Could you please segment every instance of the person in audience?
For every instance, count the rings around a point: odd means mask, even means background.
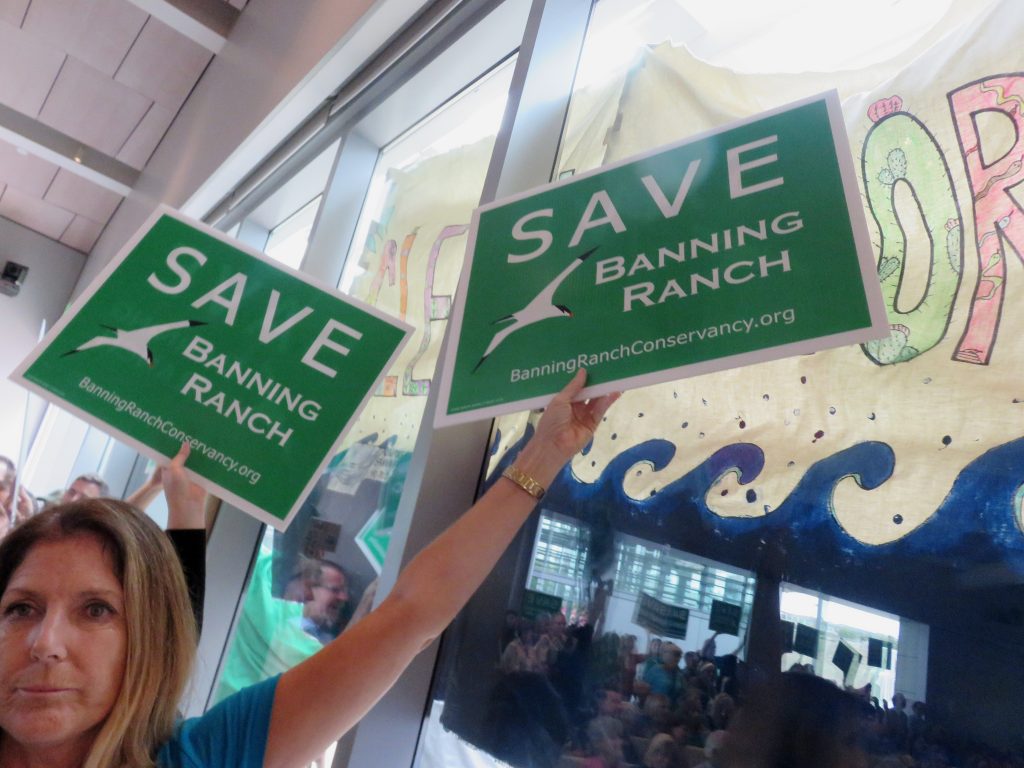
[[[885,711],[885,737],[893,750],[902,750],[907,748],[909,732],[909,718],[906,710],[907,702],[904,694],[898,691],[892,696],[892,708]]]
[[[5,535],[13,523],[15,511],[13,501],[16,482],[16,468],[14,463],[4,456],[0,456],[0,539]]]
[[[599,716],[591,720],[587,726],[587,737],[590,753],[583,763],[583,768],[618,768],[624,764],[623,741],[623,724],[615,717]]]
[[[706,639],[701,648],[700,655],[701,659],[713,662],[716,656],[717,650],[716,641],[720,633],[716,632]]]
[[[660,638],[654,637],[648,641],[648,650],[641,669],[640,675],[641,681],[650,668],[661,664],[661,658],[660,651],[662,642]]]
[[[669,699],[670,707],[674,707],[685,688],[685,684],[679,664],[682,657],[682,651],[675,643],[667,642],[660,645],[661,664],[647,669],[644,674],[644,681],[649,687],[650,692],[664,695]]]
[[[667,731],[672,717],[672,712],[668,696],[660,693],[650,693],[645,698],[640,717],[635,726],[634,734],[643,738],[650,738],[655,734]]]
[[[698,667],[700,660],[700,655],[695,651],[687,651],[684,655],[684,664],[682,672],[684,679],[688,685],[692,684],[699,674]]]
[[[723,768],[723,748],[728,735],[727,731],[723,730],[715,730],[710,733],[705,741],[704,750],[704,760],[691,768]]]
[[[728,693],[719,693],[709,702],[708,717],[712,730],[726,730],[735,712],[736,708],[734,699]]]
[[[698,668],[698,674],[692,684],[700,693],[702,707],[706,709],[710,701],[718,693],[717,682],[717,670],[714,662],[708,661],[702,661]]]
[[[643,756],[642,764],[644,768],[687,768],[684,754],[677,746],[670,735],[661,733],[656,735],[651,739]]]
[[[499,652],[504,652],[505,648],[519,635],[519,630],[520,618],[518,612],[511,610],[506,610],[505,615],[505,619],[499,641]]]
[[[87,473],[78,476],[63,492],[59,500],[62,505],[83,499],[103,497],[109,495],[109,489],[105,480],[97,474]]]
[[[304,602],[302,628],[324,645],[339,635],[344,622],[344,615],[349,602],[348,578],[341,566],[329,560],[321,559],[317,561],[317,577],[310,587],[310,598]]]
[[[35,513],[35,501],[23,486],[18,485],[16,466],[13,461],[4,456],[0,456],[0,539],[4,536],[9,528]]]
[[[79,475],[65,488],[56,490],[47,495],[33,500],[34,507],[44,510],[57,504],[64,504],[86,499],[105,497],[109,496],[109,487],[105,480],[96,473],[84,473]]]
[[[620,690],[627,701],[632,698],[639,660],[636,643],[637,637],[632,634],[624,634],[621,640],[618,655],[618,663],[620,679]]]
[[[169,540],[154,522],[124,502],[91,498],[46,510],[17,526],[0,544],[0,691],[0,765],[61,768],[158,765],[164,767],[307,765],[360,719],[381,698],[414,657],[439,635],[483,580],[537,504],[530,487],[549,485],[569,459],[590,442],[615,394],[575,402],[587,377],[582,368],[551,402],[513,465],[520,474],[500,478],[461,518],[409,563],[384,601],[350,629],[301,664],[220,703],[202,717],[176,723],[176,708],[190,673],[197,638],[184,576]],[[165,480],[169,506],[202,502]]]
[[[499,666],[503,674],[510,674],[516,672],[536,672],[534,665],[534,656],[532,652],[537,639],[534,622],[527,620],[521,620],[519,628],[519,633],[505,648],[500,658]]]
[[[724,745],[721,764],[723,768],[866,768],[866,756],[859,745],[859,728],[862,705],[856,698],[825,679],[805,674],[781,673],[772,677],[746,699],[730,728],[729,735]]]
[[[686,690],[677,709],[678,717],[685,723],[689,736],[689,744],[695,746],[702,747],[711,728],[706,706],[703,702],[700,690],[692,686]]]

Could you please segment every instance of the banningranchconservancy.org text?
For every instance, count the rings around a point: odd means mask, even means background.
[[[638,339],[628,344],[621,344],[613,348],[594,353],[580,353],[573,357],[526,368],[511,368],[510,373],[510,383],[525,381],[544,376],[574,372],[580,367],[592,368],[601,364],[652,353],[732,334],[748,334],[758,328],[779,324],[791,325],[796,319],[795,309],[789,308],[755,317],[741,319],[652,339]]]
[[[105,401],[120,413],[125,413],[179,442],[189,442],[192,451],[199,453],[245,479],[252,485],[256,485],[261,477],[261,473],[241,463],[229,455],[197,438],[191,436],[179,428],[171,421],[150,412],[139,406],[133,401],[124,399],[120,395],[97,384],[87,376],[80,379],[79,388]]]

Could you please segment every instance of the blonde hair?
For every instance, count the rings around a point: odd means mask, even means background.
[[[12,575],[36,544],[84,535],[96,536],[110,555],[124,594],[127,652],[122,687],[89,752],[83,768],[135,768],[154,765],[155,751],[172,736],[179,701],[189,678],[195,653],[197,631],[180,562],[167,537],[153,521],[124,502],[107,499],[90,499],[52,507],[18,526],[0,543],[0,597],[5,592]]]

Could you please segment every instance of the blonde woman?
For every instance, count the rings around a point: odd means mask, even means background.
[[[308,765],[376,703],[419,651],[443,630],[478,586],[537,503],[522,476],[546,487],[565,463],[589,441],[616,394],[573,403],[585,383],[582,371],[551,401],[532,439],[515,460],[520,479],[501,478],[462,518],[412,560],[382,604],[321,651],[279,677],[240,691],[200,718],[176,724],[175,710],[191,668],[195,644],[195,627],[180,566],[168,540],[155,524],[126,504],[103,499],[56,506],[19,526],[0,544],[0,764],[6,768],[110,768],[230,766],[248,768]],[[186,479],[180,454],[163,477],[169,504],[188,505],[205,503]]]

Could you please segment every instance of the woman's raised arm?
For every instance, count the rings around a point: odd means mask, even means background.
[[[306,765],[354,725],[380,699],[416,655],[440,634],[480,585],[536,505],[536,499],[511,480],[502,477],[463,516],[409,562],[383,604],[312,657],[284,674],[277,685],[264,764],[268,768]],[[569,459],[589,442],[605,411],[617,399],[617,393],[574,403],[587,377],[581,369],[565,389],[553,398],[539,422],[535,434],[516,459],[515,467],[546,488]]]

